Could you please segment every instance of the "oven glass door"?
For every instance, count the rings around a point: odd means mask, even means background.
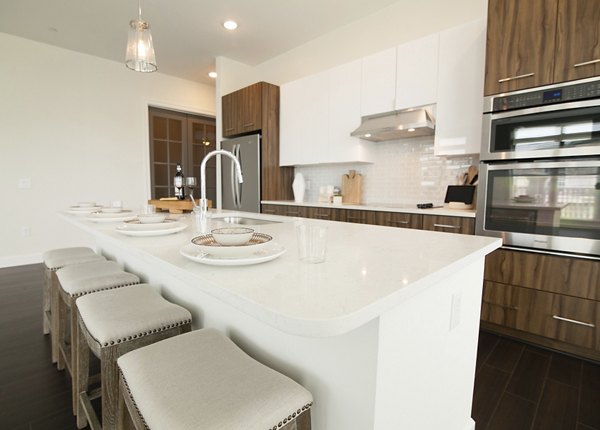
[[[484,130],[487,130],[487,147],[482,156],[482,160],[538,158],[547,157],[600,155],[600,106],[596,105],[599,101],[593,100],[519,110],[515,111],[484,115]]]
[[[593,158],[585,160],[519,163],[484,165],[484,195],[480,203],[484,203],[483,223],[482,230],[489,232],[500,232],[506,245],[517,245],[535,248],[561,248],[562,251],[592,253],[600,251],[597,247],[600,242],[600,159]]]

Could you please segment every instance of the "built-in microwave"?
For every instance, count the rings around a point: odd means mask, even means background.
[[[497,162],[480,164],[476,226],[476,234],[501,237],[505,246],[565,253],[579,254],[583,256],[600,257],[600,157],[585,157],[585,158]]]
[[[578,81],[496,95],[484,98],[482,149],[480,156],[481,161],[593,156],[600,155],[600,78],[596,77]]]

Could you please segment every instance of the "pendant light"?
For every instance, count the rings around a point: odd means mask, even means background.
[[[138,19],[129,21],[129,32],[125,63],[127,67],[135,71],[146,73],[157,71],[157,67],[150,29],[150,25],[141,19],[141,0],[138,0]]]

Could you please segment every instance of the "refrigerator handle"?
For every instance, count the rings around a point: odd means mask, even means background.
[[[232,196],[233,200],[233,204],[235,208],[238,208],[237,201],[236,177],[235,172],[235,167],[234,163],[231,159],[230,162],[231,163],[230,170],[230,179]],[[235,151],[236,145],[234,145],[232,149],[233,154],[235,157]]]
[[[236,188],[237,204],[237,208],[241,210],[242,204],[242,184],[236,181]],[[236,152],[235,155],[238,160],[240,164],[240,166],[242,165],[241,154],[241,144],[237,144]]]

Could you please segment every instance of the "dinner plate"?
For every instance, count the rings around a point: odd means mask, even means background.
[[[89,215],[86,219],[91,221],[98,222],[120,222],[135,219],[137,216],[127,209],[118,213],[95,212]]]
[[[201,250],[198,246],[191,243],[180,249],[180,254],[189,260],[203,264],[217,266],[237,266],[252,265],[267,262],[275,259],[285,253],[286,249],[276,243],[270,242],[269,246],[263,247],[256,251],[248,255],[229,257],[212,255]]]
[[[177,233],[187,228],[187,225],[177,221],[171,221],[173,222],[154,223],[156,224],[128,223],[128,222],[116,227],[116,231],[125,235],[142,237],[149,236],[159,236]]]
[[[195,237],[191,241],[200,251],[216,257],[222,257],[231,258],[251,255],[272,243],[272,237],[267,234],[255,232],[247,243],[242,245],[223,245],[216,241],[212,234],[207,234]]]
[[[73,205],[75,206],[71,206],[67,209],[67,213],[77,215],[88,215],[88,214],[96,212],[102,209],[102,207],[100,206],[83,206]]]

